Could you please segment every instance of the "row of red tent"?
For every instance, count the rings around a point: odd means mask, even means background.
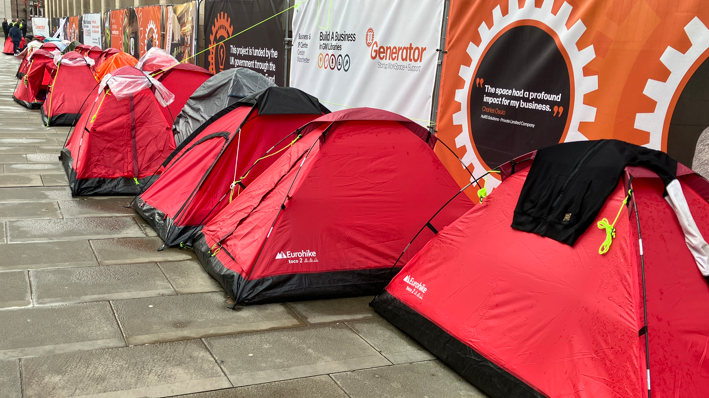
[[[511,160],[483,179],[471,177],[471,183],[461,189],[436,155],[448,151],[433,132],[404,117],[382,110],[359,108],[330,112],[318,99],[295,88],[278,88],[256,73],[238,68],[214,75],[186,67],[184,72],[200,75],[201,83],[188,87],[183,75],[172,85],[168,76],[182,69],[161,63],[154,71],[146,71],[145,62],[114,69],[92,89],[76,112],[78,121],[60,155],[74,195],[138,195],[131,204],[169,246],[191,246],[204,267],[239,305],[377,294],[372,307],[491,397],[709,397],[709,256],[709,247],[702,237],[709,235],[709,182],[679,163],[669,168],[672,183],[635,164],[621,165],[619,176],[603,165],[590,170],[581,163],[604,162],[607,152],[594,152],[601,146],[616,151],[617,141],[588,142],[583,156],[574,156],[570,164],[539,161],[545,149]],[[556,229],[580,228],[578,240],[566,243],[541,232],[513,228],[516,217],[541,207],[543,221]],[[598,195],[600,183],[592,174],[600,169],[614,183],[596,211],[589,202]],[[476,205],[466,193],[485,184],[490,194]],[[571,153],[582,144],[574,143],[550,147],[559,153]],[[602,255],[598,247],[605,238],[613,243]],[[624,144],[623,150],[659,154]],[[588,226],[578,225],[577,214],[585,214]],[[56,71],[52,91],[61,87]],[[569,207],[555,207],[570,196]],[[580,193],[567,187],[582,186]],[[535,188],[543,194],[529,196]]]

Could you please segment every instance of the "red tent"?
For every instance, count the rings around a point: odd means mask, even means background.
[[[11,38],[7,37],[4,43],[3,53],[7,55],[14,55],[14,49],[13,42],[9,39]]]
[[[437,139],[425,128],[401,116],[384,111],[366,108],[356,108],[326,115],[310,123],[302,132],[302,137],[240,195],[205,226],[197,237],[194,248],[204,267],[238,303],[246,304],[318,298],[367,295],[378,293],[393,275],[391,266],[422,225],[460,190],[432,149]],[[474,205],[465,195],[459,195],[431,222],[432,230],[446,226]],[[410,245],[413,253],[434,235],[428,230]]]
[[[167,159],[165,170],[153,185],[134,201],[134,208],[149,222],[168,245],[176,245],[191,238],[198,229],[219,212],[234,197],[272,163],[296,136],[293,131],[328,111],[313,97],[293,88],[270,88],[226,108],[208,120],[196,131]],[[253,168],[249,169],[270,147],[272,152]],[[237,178],[248,173],[247,177],[238,180],[239,184],[234,184]]]
[[[204,82],[212,76],[210,72],[203,68],[198,66],[183,63],[174,65],[160,70],[155,71],[151,74],[162,83],[168,90],[174,94],[175,99],[168,107],[162,108],[166,118],[172,126],[174,119],[181,111],[187,101],[197,88],[201,86]]]
[[[98,68],[105,60],[116,54],[120,52],[119,50],[115,48],[109,47],[101,52],[101,53],[98,57],[94,66],[94,68]]]
[[[84,55],[87,50],[91,48],[92,47],[84,44],[80,44],[75,47],[75,51],[81,54],[82,55]]]
[[[19,80],[26,74],[29,66],[29,56],[24,56],[18,68],[18,73],[17,71],[16,76]],[[55,43],[48,42],[41,45],[39,49],[43,49],[51,53],[55,51],[59,51]]]
[[[158,47],[153,47],[145,53],[138,61],[135,67],[145,72],[154,72],[158,70],[166,70],[178,64],[179,62],[165,50]]]
[[[21,79],[17,86],[13,95],[13,99],[18,103],[31,109],[35,109],[41,107],[45,99],[48,87],[52,79],[52,74],[56,67],[54,63],[54,54],[42,49],[38,49],[28,56],[29,60],[29,65],[27,74]]]
[[[90,58],[96,63],[97,63],[99,58],[103,52],[100,47],[94,46],[88,50],[86,51],[85,56],[89,57]]]
[[[42,106],[41,111],[42,121],[46,126],[57,125],[73,125],[81,115],[81,111],[88,99],[98,88],[98,83],[89,64],[83,56],[77,52],[69,52],[61,57],[51,86],[47,95],[47,99]]]
[[[161,105],[153,90],[165,90],[159,82],[151,81],[140,71],[132,67],[124,67],[112,72],[112,78],[106,80],[107,88],[99,87],[99,94],[83,109],[89,109],[83,113],[60,156],[70,184],[72,195],[118,195],[137,194],[149,183],[163,161],[175,148],[174,140],[168,123],[159,109]]]
[[[520,162],[502,165],[503,181],[487,199],[436,235],[398,274],[371,306],[490,397],[648,397],[691,397],[709,397],[709,315],[709,287],[685,241],[683,229],[668,202],[663,199],[664,185],[658,176],[644,168],[629,167],[591,225],[572,246],[539,235],[510,228],[531,161]],[[709,183],[680,164],[677,173],[683,194],[703,236],[709,236]],[[598,252],[607,232],[595,227],[602,219],[613,220],[618,214],[613,244],[605,255]],[[557,178],[570,176],[570,170],[559,170]],[[633,189],[628,207],[624,204],[628,189]]]

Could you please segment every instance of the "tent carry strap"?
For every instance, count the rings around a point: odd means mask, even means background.
[[[629,189],[628,193],[619,209],[617,214],[612,224],[609,224],[608,220],[605,218],[598,222],[597,225],[599,229],[605,230],[606,234],[605,240],[602,244],[599,249],[599,254],[603,255],[603,254],[607,253],[610,247],[615,236],[615,225],[621,213],[623,208],[627,205],[629,199],[632,194],[632,189]]]
[[[95,112],[91,119],[91,122],[94,122],[101,107],[103,102],[107,95],[109,95],[108,91],[108,87],[105,91],[104,95],[101,100],[97,109],[96,110],[96,114]]]

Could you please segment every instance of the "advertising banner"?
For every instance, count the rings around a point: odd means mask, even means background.
[[[207,69],[214,73],[236,67],[244,67],[259,72],[280,86],[284,86],[284,34],[285,16],[270,19],[247,31],[222,43],[227,38],[273,16],[286,8],[286,0],[217,0],[211,1],[207,0],[205,11],[205,32],[206,44],[209,49],[207,57]]]
[[[32,23],[32,31],[33,35],[40,35],[46,37],[50,37],[50,31],[47,18],[34,17],[31,21]]]
[[[91,14],[84,14],[82,18],[82,27],[83,33],[82,44],[88,45],[102,47],[102,34],[101,13],[93,13]]]
[[[127,35],[126,40],[124,43],[124,51],[130,54],[136,58],[140,58],[140,47],[139,43],[140,35],[140,31],[136,12],[134,8],[125,9],[126,13],[126,19],[127,25],[124,29],[124,35]]]
[[[332,110],[364,106],[384,109],[404,115],[424,125],[429,123],[437,62],[444,2],[439,0],[397,0],[384,2],[375,0],[355,1],[330,1],[308,2],[296,8],[293,21],[293,46],[291,60],[290,84],[316,96]]]
[[[161,48],[161,29],[162,7],[158,5],[159,6],[151,6],[134,8],[136,16],[139,30],[138,39],[138,58],[147,52],[151,48],[155,46]]]
[[[78,16],[68,17],[65,27],[65,40],[72,41],[80,41],[81,37],[80,36],[80,22]]]
[[[476,177],[512,158],[547,145],[563,142],[607,138],[614,138],[664,151],[690,167],[698,137],[709,125],[709,96],[709,79],[709,9],[703,0],[677,0],[671,8],[665,2],[639,2],[625,7],[616,2],[568,0],[493,0],[451,0],[439,102],[438,137],[450,145]],[[443,148],[437,148],[438,154],[461,185],[470,180],[459,161]],[[499,184],[495,177],[485,177],[489,189]]]
[[[120,10],[114,10],[110,11],[110,32],[111,30],[110,39],[111,47],[115,48],[121,51],[125,51],[129,43],[128,36],[128,9],[122,9]]]
[[[195,44],[194,31],[193,27],[195,19],[196,1],[165,7],[165,50],[179,61],[194,63],[194,58],[191,58],[195,52],[194,49]]]

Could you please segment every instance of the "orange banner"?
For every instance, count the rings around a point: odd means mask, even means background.
[[[120,10],[114,10],[110,11],[110,41],[111,47],[115,48],[121,51],[125,51],[124,42],[126,42],[127,34],[127,17],[126,19],[127,10],[124,9]]]
[[[67,21],[67,40],[72,41],[80,41],[80,25],[78,15],[73,17],[69,17]]]
[[[162,6],[147,6],[135,8],[135,12],[137,16],[139,29],[139,56],[141,56],[151,48],[154,47],[162,47],[161,42],[161,22]]]
[[[613,138],[665,151],[690,168],[698,137],[709,125],[709,1],[703,0],[651,1],[647,0],[451,0],[439,101],[438,136],[454,150],[476,177],[516,156],[555,143],[590,139]],[[437,153],[461,185],[467,184],[471,177],[448,150],[439,146]],[[485,180],[491,189],[500,182],[488,175]]]

